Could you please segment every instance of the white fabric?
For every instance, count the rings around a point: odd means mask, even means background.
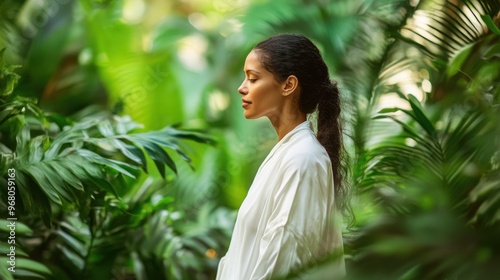
[[[316,138],[309,122],[307,121],[296,127],[278,142],[261,165],[244,201],[239,210],[228,252],[220,261],[216,280],[243,280],[270,279],[286,275],[290,271],[298,268],[335,250],[342,250],[343,243],[340,228],[334,226],[334,197],[333,178],[330,161],[326,151]],[[337,273],[344,274],[344,260],[340,259]]]

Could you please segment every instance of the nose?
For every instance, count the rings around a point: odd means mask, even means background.
[[[239,85],[238,92],[242,95],[246,95],[248,92],[248,90],[245,83],[245,79],[240,86]]]

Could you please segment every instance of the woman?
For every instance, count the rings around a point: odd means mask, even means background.
[[[342,238],[338,224],[334,222],[336,205],[342,192],[340,165],[340,155],[342,148],[339,95],[336,84],[331,82],[327,67],[315,45],[306,37],[299,35],[284,34],[272,37],[258,44],[247,56],[244,67],[245,79],[238,90],[242,97],[245,118],[252,119],[267,116],[278,134],[278,142],[261,165],[239,211],[228,252],[219,265],[217,280],[270,279],[286,275],[290,272],[335,251],[342,255]],[[317,123],[318,133],[316,137],[306,116],[318,110]],[[339,258],[338,276],[344,273],[343,258]]]

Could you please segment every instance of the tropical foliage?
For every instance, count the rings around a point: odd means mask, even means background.
[[[16,276],[62,279],[111,279],[112,275],[133,273],[120,270],[124,262],[135,261],[135,272],[145,279],[147,275],[169,278],[181,278],[198,273],[214,270],[215,260],[206,259],[205,253],[224,248],[231,222],[224,211],[207,204],[201,207],[194,218],[182,211],[172,208],[173,197],[166,195],[165,186],[177,172],[177,164],[165,149],[175,152],[185,161],[191,162],[180,141],[185,140],[214,144],[213,140],[198,131],[167,127],[159,131],[135,132],[141,127],[126,116],[120,117],[91,107],[70,118],[52,113],[46,113],[36,105],[36,100],[12,94],[19,76],[12,71],[15,67],[2,65],[2,158],[2,174],[8,174],[8,170],[15,170],[16,195],[15,208],[7,207],[7,194],[2,192],[2,212],[24,217],[17,227],[18,238],[19,256],[43,257],[43,264],[22,258],[17,260]],[[154,180],[150,178],[139,184],[140,171],[148,172],[152,160],[163,180]],[[2,242],[2,253],[7,255],[9,246],[4,238]],[[11,274],[3,266],[2,275],[12,280]],[[2,184],[7,186],[7,181],[2,178]],[[2,257],[4,265],[8,258]]]
[[[265,122],[246,122],[242,117],[236,92],[245,55],[256,42],[274,33],[291,32],[306,34],[320,47],[335,79],[339,80],[343,95],[347,147],[350,154],[352,198],[355,220],[344,231],[348,279],[490,279],[498,275],[500,198],[499,146],[500,4],[497,0],[363,0],[183,1],[139,0],[9,1],[0,2],[0,48],[7,47],[0,75],[0,141],[2,185],[7,185],[8,168],[16,169],[17,265],[16,278],[85,279],[213,279],[218,260],[227,247],[235,215],[229,208],[238,208],[259,165],[275,141],[273,129]],[[336,255],[309,267],[299,273],[304,279],[329,279]],[[13,276],[5,269],[6,227],[1,226],[0,274],[10,280]],[[4,189],[0,192],[1,218],[7,217],[7,194]]]

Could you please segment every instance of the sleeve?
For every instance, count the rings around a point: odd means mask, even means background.
[[[312,160],[310,156],[305,158],[299,157],[290,161],[284,160],[285,164],[281,168],[278,177],[278,185],[274,194],[272,211],[265,228],[259,251],[259,257],[251,275],[250,279],[270,279],[285,275],[289,272],[306,264],[314,258],[315,253],[321,245],[321,239],[327,225],[329,203],[333,202],[333,188],[332,181],[327,178],[332,175],[328,166],[321,165],[318,161]]]

